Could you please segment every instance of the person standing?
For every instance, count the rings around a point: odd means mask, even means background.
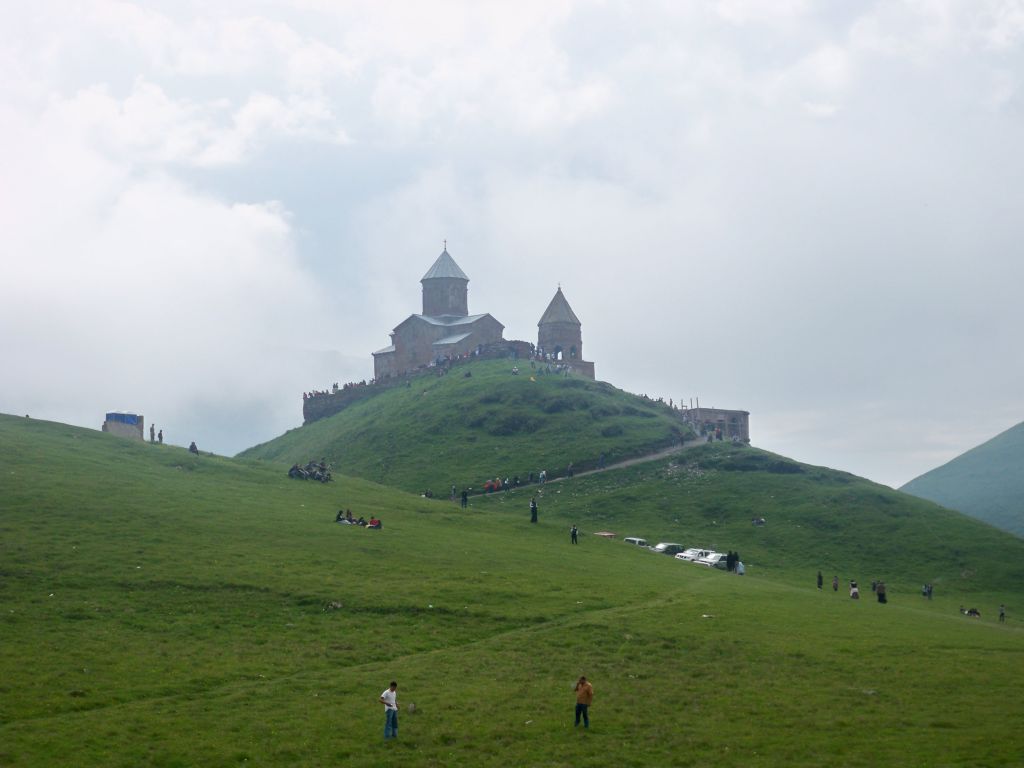
[[[385,705],[385,716],[384,739],[397,738],[398,724],[397,681],[391,681],[388,689],[382,692],[379,701]]]
[[[1000,603],[999,610],[999,614],[998,621],[1001,623],[1005,623],[1005,605]]]
[[[832,587],[834,592],[838,592],[838,586],[839,584],[837,575],[834,575],[832,582]]]
[[[158,442],[163,445],[163,435],[162,428],[158,433]]]
[[[578,544],[578,530],[575,524],[571,528],[570,532],[571,538],[571,544]]]
[[[592,685],[585,676],[581,676],[575,686],[576,697],[575,718],[575,727],[579,726],[582,717],[584,728],[589,729],[589,707],[593,700],[594,693]]]
[[[464,489],[461,494],[461,507],[464,509],[468,507],[468,490]]]
[[[876,593],[878,602],[883,604],[887,603],[886,587],[884,581],[879,581],[876,588]]]
[[[533,497],[530,503],[531,523],[538,523],[538,506],[536,501],[536,497]]]
[[[150,440],[151,444],[156,442],[155,429],[155,425],[151,424],[150,431]]]
[[[823,576],[821,571],[819,570],[817,574],[817,588],[820,592],[823,587]]]

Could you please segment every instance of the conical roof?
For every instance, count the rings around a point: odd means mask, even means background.
[[[469,281],[468,277],[459,267],[449,253],[445,249],[421,280],[421,282],[426,280],[438,278],[454,278]]]
[[[568,303],[559,287],[537,325],[543,325],[549,323],[569,323],[577,325],[582,325]]]

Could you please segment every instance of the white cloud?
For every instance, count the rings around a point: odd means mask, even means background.
[[[4,381],[1,407],[93,425],[104,411],[129,405],[205,434],[189,403],[218,398],[227,412],[242,391],[245,402],[259,401],[267,420],[283,428],[298,418],[293,395],[306,385],[304,372],[286,369],[266,352],[272,348],[290,349],[291,358],[299,358],[310,341],[307,333],[324,313],[321,294],[296,252],[288,214],[275,202],[255,204],[228,203],[198,192],[157,170],[146,171],[139,161],[176,159],[179,149],[169,138],[182,139],[191,112],[173,107],[154,90],[144,86],[136,90],[135,103],[119,104],[95,88],[35,115],[9,108],[0,111],[0,164],[7,170],[0,200],[0,226],[6,234],[0,257],[5,278],[0,285],[0,355],[18,375]],[[229,435],[203,435],[222,450],[243,448]]]

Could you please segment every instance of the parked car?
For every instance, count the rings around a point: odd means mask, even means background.
[[[727,553],[711,552],[695,561],[699,564],[709,567],[715,567],[725,569],[727,564]]]
[[[678,553],[683,551],[684,547],[680,544],[674,543],[661,542],[650,548],[651,551],[672,556],[676,555]]]
[[[642,547],[647,547],[648,543],[645,539],[637,537],[628,537],[624,538],[624,543],[625,543]]]
[[[695,561],[702,557],[712,553],[712,551],[698,548],[689,548],[675,555],[675,558],[686,561]]]

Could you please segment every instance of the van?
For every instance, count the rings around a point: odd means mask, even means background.
[[[625,543],[642,547],[647,547],[648,543],[645,539],[637,537],[628,537],[624,538],[624,543]]]

